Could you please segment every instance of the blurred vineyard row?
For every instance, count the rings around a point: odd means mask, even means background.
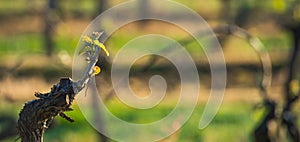
[[[81,34],[91,21],[99,14],[109,8],[126,1],[123,0],[0,0],[0,7],[0,141],[11,141],[17,138],[15,127],[18,114],[24,102],[34,98],[33,93],[37,91],[44,92],[49,91],[50,87],[58,81],[60,77],[72,77],[72,58]],[[198,129],[198,123],[209,93],[210,71],[206,56],[200,46],[194,42],[186,44],[186,48],[190,52],[197,64],[201,81],[201,92],[199,101],[194,113],[191,118],[183,128],[163,141],[253,141],[254,131],[264,119],[269,110],[265,105],[259,89],[259,83],[261,79],[262,69],[257,55],[251,46],[245,40],[232,36],[220,36],[226,62],[228,79],[224,100],[220,110],[216,117],[209,127],[203,130]],[[237,0],[174,0],[192,9],[201,15],[213,28],[226,24],[233,24],[243,28],[254,36],[259,38],[265,46],[272,60],[273,70],[272,86],[268,91],[268,97],[275,101],[279,107],[278,111],[281,111],[290,99],[297,98],[298,93],[291,92],[291,90],[299,91],[297,83],[291,88],[291,82],[299,80],[298,53],[300,34],[300,2],[296,0],[270,0],[266,1],[250,0],[241,1]],[[105,43],[112,56],[125,44],[133,38],[149,33],[166,35],[178,41],[188,36],[182,29],[167,23],[151,20],[144,22],[137,22],[126,25],[114,33]],[[174,103],[178,97],[177,91],[181,88],[172,79],[174,74],[168,72],[168,67],[153,67],[147,75],[158,73],[165,75],[174,91],[169,92],[170,96],[165,103],[154,110],[147,111],[147,113],[132,109],[121,103],[113,96],[105,102],[109,109],[117,116],[122,119],[133,122],[142,122],[149,121],[142,118],[146,116],[151,121],[160,119],[171,111]],[[53,127],[45,132],[45,141],[103,141],[108,140],[97,133],[87,122],[75,104],[75,111],[68,113],[76,122],[71,124],[60,118],[56,120]],[[271,120],[268,124],[271,137],[280,141],[293,141],[291,136],[285,131],[286,126]],[[144,93],[147,89],[147,77],[142,74],[138,74],[133,77],[132,89],[139,93]],[[298,100],[290,106],[290,112],[297,118],[300,114]],[[140,7],[147,7],[149,3],[141,0]],[[100,82],[104,77],[100,75],[95,78]],[[295,124],[299,128],[299,119],[294,119]],[[284,126],[277,132],[277,126]],[[108,98],[104,94],[103,99]]]

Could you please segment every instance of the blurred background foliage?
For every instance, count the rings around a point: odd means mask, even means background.
[[[126,1],[124,0],[0,0],[0,141],[11,141],[17,138],[15,127],[19,111],[22,107],[23,103],[34,98],[33,94],[37,91],[44,92],[49,91],[51,86],[58,81],[60,77],[72,77],[72,57],[81,34],[91,21],[104,10]],[[266,110],[262,105],[262,99],[259,93],[259,83],[262,71],[258,56],[246,41],[233,36],[220,37],[228,69],[228,75],[227,88],[222,106],[212,123],[206,129],[198,130],[198,123],[209,94],[210,71],[206,56],[200,46],[193,41],[185,45],[196,62],[201,82],[201,91],[199,101],[194,113],[187,123],[178,131],[162,141],[212,141],[253,141],[253,131],[265,114]],[[286,99],[285,87],[291,54],[299,50],[294,50],[300,37],[300,0],[269,0],[265,1],[251,0],[174,0],[198,12],[213,28],[223,24],[235,24],[245,29],[251,34],[261,39],[271,57],[273,66],[273,81],[268,96],[283,106]],[[151,68],[148,73],[139,73],[132,75],[131,82],[133,90],[138,94],[145,95],[149,89],[147,85],[149,76],[158,73],[167,78],[169,91],[165,100],[157,107],[144,112],[130,108],[120,102],[114,95],[102,97],[110,111],[120,118],[135,123],[145,123],[154,121],[164,117],[174,108],[178,98],[178,83],[173,79],[177,74],[168,72],[168,68],[161,66]],[[75,121],[73,125],[60,118],[56,119],[53,125],[45,134],[45,141],[57,142],[66,141],[112,141],[97,133],[84,117],[75,103],[74,107],[75,111],[68,113]],[[147,21],[128,24],[120,29],[109,38],[105,44],[110,52],[114,53],[131,39],[140,35],[151,33],[166,35],[180,41],[188,35],[181,29],[173,25],[157,21]],[[277,132],[276,123],[272,122],[268,125],[274,137],[281,138],[277,141],[289,141],[288,136],[285,132]],[[297,101],[293,106],[292,112],[299,118],[300,110],[294,108],[300,107]],[[97,76],[97,80],[103,80],[107,74],[105,72]],[[137,68],[149,60],[144,60],[136,63]],[[298,79],[299,74],[295,74],[293,79]],[[297,119],[297,126],[299,126],[299,119]],[[296,72],[299,67],[295,67]]]

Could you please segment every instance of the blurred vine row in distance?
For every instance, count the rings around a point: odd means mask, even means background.
[[[41,1],[37,0],[27,1],[29,0],[2,0],[0,3],[0,19],[1,29],[0,36],[1,54],[14,54],[17,52],[28,54],[40,54],[45,53],[43,33],[44,28],[43,17],[45,12],[45,8],[47,4],[46,0]],[[57,53],[62,50],[66,51],[70,54],[73,53],[80,35],[84,29],[95,16],[94,16],[97,11],[96,0],[64,0],[62,1],[57,1],[57,9],[54,14],[54,16],[56,26],[51,30],[54,30],[53,40],[54,44],[54,52]],[[251,17],[251,21],[255,21],[247,28],[252,32],[262,38],[266,47],[272,50],[289,48],[289,34],[278,27],[276,27],[276,23],[272,23],[272,17],[264,23],[258,23],[259,19]],[[179,2],[191,8],[197,12],[202,16],[213,26],[219,23],[226,23],[220,19],[223,2],[222,0],[213,0],[208,2],[200,1],[195,2],[190,0],[183,1],[177,0]],[[240,7],[254,7],[257,9],[264,9],[259,11],[261,14],[268,13],[274,13],[284,6],[274,6],[276,2],[270,1],[258,2],[254,1],[244,2],[238,2],[232,0],[231,3],[237,2],[233,6],[231,15],[236,15],[236,13]],[[122,37],[115,37],[113,34],[111,41],[107,44],[113,44],[112,47],[117,48],[130,39],[138,35],[140,30],[133,24],[129,24],[116,33],[114,35]],[[179,28],[172,34],[175,34],[174,38],[178,40],[185,36]],[[156,32],[160,32],[157,27],[158,23],[151,28],[150,26],[154,24],[148,24],[149,28],[145,28],[144,33],[149,33],[149,30],[153,30]],[[113,1],[109,1],[107,7],[112,7],[126,0],[115,0]],[[128,34],[133,36],[128,38],[127,30],[128,28],[135,29]],[[283,8],[289,8],[288,5]],[[167,31],[162,31],[163,32],[168,34]]]
[[[50,58],[54,62],[48,62],[49,58],[45,54],[47,54],[45,38],[45,8],[47,8],[47,0],[40,1],[36,0],[29,1],[27,0],[4,0],[0,2],[0,23],[1,27],[0,38],[0,57],[3,62],[0,62],[0,67],[5,68],[8,66],[13,68],[16,62],[22,62],[23,66],[27,65],[31,67],[26,69],[16,74],[21,76],[32,75],[31,70],[35,70],[37,65],[43,73],[32,73],[47,77],[47,79],[59,77],[61,75],[70,76],[72,59],[76,46],[82,32],[89,23],[95,16],[97,12],[97,1],[93,0],[67,0],[57,1],[56,9],[53,15],[54,26],[49,30],[52,30],[52,49],[51,54],[56,57]],[[258,16],[249,18],[245,28],[261,39],[270,53],[273,63],[281,65],[287,60],[290,47],[292,42],[290,32],[285,30],[276,23],[271,16],[263,22],[259,22],[262,20]],[[206,19],[213,28],[216,25],[230,22],[240,9],[245,8],[245,9],[256,8],[249,13],[260,10],[262,15],[268,15],[264,13],[276,13],[276,9],[273,1],[259,2],[238,2],[234,0],[228,2],[233,6],[226,16],[222,13],[224,0],[213,0],[208,2],[200,1],[195,2],[190,0],[182,1],[177,1],[193,9]],[[188,37],[189,35],[176,26],[170,24],[157,21],[151,21],[141,29],[138,22],[126,25],[111,36],[105,44],[112,53],[112,55],[128,41],[140,35],[151,33],[162,34],[178,40]],[[240,39],[232,37],[223,45],[227,63],[240,64],[246,63],[255,64],[259,64],[257,56],[248,44],[244,41]],[[207,62],[205,55],[198,44],[193,41],[186,45],[186,49],[192,54],[196,54],[194,57],[197,63]],[[125,1],[119,0],[107,2],[107,8],[114,6]],[[60,74],[55,76],[55,71]]]
[[[52,19],[55,26],[50,27],[53,47],[52,56],[48,58],[45,43],[45,9],[48,4],[49,0],[0,0],[0,109],[0,116],[7,116],[11,119],[15,119],[24,101],[32,98],[32,94],[37,91],[46,92],[60,77],[71,76],[72,57],[81,34],[89,23],[99,12],[100,7],[97,0],[56,0],[58,3]],[[204,106],[209,82],[209,69],[199,70],[202,88],[199,103],[193,115],[186,125],[179,131],[164,141],[251,141],[251,134],[254,128],[265,112],[265,108],[254,110],[253,107],[261,101],[256,84],[260,71],[259,59],[251,47],[244,41],[235,37],[230,37],[222,44],[228,68],[228,86],[222,107],[218,114],[210,126],[203,131],[196,127]],[[282,23],[297,23],[300,14],[299,9],[300,4],[295,0],[244,1],[234,0],[175,0],[198,12],[212,27],[226,23],[237,23],[254,35],[260,38],[265,45],[271,56],[274,67],[273,87],[271,90],[273,98],[282,101],[282,92],[285,71],[284,67],[289,59],[289,53],[293,45],[292,32],[284,27]],[[137,36],[149,33],[163,34],[179,41],[189,35],[173,25],[157,21],[149,21],[142,29],[139,22],[129,24],[119,30],[111,36],[105,44],[112,55],[127,42]],[[98,141],[98,136],[84,118],[76,106],[75,111],[67,114],[76,120],[74,124],[70,124],[61,119],[56,120],[54,127],[46,131],[45,141]],[[108,108],[117,116],[127,121],[135,123],[145,123],[157,120],[168,114],[172,109],[177,96],[176,96],[155,109],[144,112],[130,108],[113,99],[106,102]],[[193,55],[197,63],[207,62],[202,49],[197,43],[191,42],[186,45],[187,50]],[[6,120],[2,122],[0,118],[0,133],[8,131],[7,126],[14,126]],[[137,86],[146,86],[147,82],[136,75],[133,79]],[[126,0],[106,0],[106,9]],[[2,141],[13,141],[16,137],[12,131],[11,135]],[[294,110],[297,117],[300,114],[298,110]],[[165,72],[161,68],[156,72]],[[132,88],[136,91],[142,90],[139,88]],[[143,119],[146,115],[148,119]]]

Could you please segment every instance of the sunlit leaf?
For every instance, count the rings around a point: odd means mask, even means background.
[[[101,68],[97,66],[96,65],[93,69],[93,74],[96,75],[100,73],[101,72]]]
[[[82,41],[83,41],[89,44],[92,44],[92,40],[89,36],[85,35],[82,37]]]
[[[95,45],[102,49],[106,54],[108,56],[109,56],[109,52],[108,51],[104,45],[104,44],[101,43],[97,40],[95,40],[93,41],[94,45]]]
[[[273,8],[276,12],[281,13],[283,13],[286,9],[286,4],[285,0],[273,0]]]

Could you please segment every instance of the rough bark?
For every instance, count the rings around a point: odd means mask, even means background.
[[[73,120],[64,114],[64,112],[72,110],[70,107],[75,96],[72,84],[74,83],[68,78],[62,78],[58,84],[54,85],[49,93],[41,94],[43,93],[35,93],[35,95],[38,99],[33,100],[26,103],[23,108],[19,114],[18,126],[17,127],[22,142],[43,142],[43,134],[45,130],[56,116],[59,115],[72,123],[75,120]]]

